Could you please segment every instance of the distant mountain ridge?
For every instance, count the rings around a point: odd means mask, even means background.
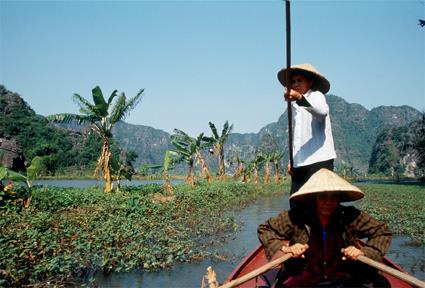
[[[361,172],[367,172],[370,158],[378,134],[386,127],[400,127],[405,126],[414,121],[421,119],[422,113],[409,106],[380,106],[369,110],[359,104],[349,103],[339,96],[326,95],[329,106],[334,139],[337,155],[336,166],[345,166],[354,168]],[[137,168],[142,164],[162,164],[165,151],[173,148],[170,142],[170,134],[164,131],[147,126],[130,124],[120,121],[113,130],[114,139],[127,151],[132,150],[139,156],[133,165]],[[238,154],[241,159],[246,162],[253,159],[257,150],[272,139],[275,146],[285,154],[282,164],[287,163],[287,115],[286,110],[275,122],[271,123],[262,128],[258,133],[231,133],[225,146],[225,158],[228,171],[232,172],[231,161]],[[214,171],[216,164],[214,157],[208,156],[207,160]],[[64,127],[75,132],[82,127]],[[205,131],[205,135],[210,135],[212,131]],[[2,103],[7,100],[2,94]],[[175,127],[184,131],[185,127]],[[189,135],[194,137],[197,135]]]
[[[386,127],[398,127],[405,126],[413,121],[421,119],[421,112],[409,106],[380,106],[369,110],[359,104],[349,103],[339,96],[327,95],[327,100],[330,107],[331,122],[337,155],[336,166],[343,166],[353,167],[362,173],[368,170],[369,161],[376,138],[380,131]],[[230,166],[231,158],[238,154],[243,161],[250,161],[255,157],[255,153],[261,144],[263,138],[270,134],[285,154],[284,162],[287,161],[287,115],[286,110],[279,118],[277,122],[271,123],[262,128],[258,133],[231,133],[225,146],[226,167]],[[119,133],[114,136],[123,147],[133,150],[141,156],[136,162],[143,162],[144,156],[149,149],[157,150],[160,154],[152,153],[149,159],[155,161],[162,161],[163,153],[167,147],[171,148],[169,141],[170,135],[165,131],[153,129],[151,132],[147,126],[122,123]],[[132,128],[121,129],[127,125]],[[215,165],[214,161],[210,160],[211,165]],[[204,131],[208,135],[211,131]],[[183,132],[185,128],[179,127]],[[144,144],[142,139],[147,139]]]
[[[366,172],[368,169],[369,161],[376,138],[380,131],[386,127],[398,127],[405,126],[413,121],[421,119],[421,113],[417,110],[409,106],[381,106],[368,110],[360,104],[350,103],[346,102],[343,98],[333,95],[326,95],[327,101],[330,108],[330,115],[334,141],[337,154],[336,166],[343,166],[353,167],[361,172]],[[271,123],[262,128],[257,134],[232,134],[227,144],[229,149],[236,151],[237,147],[252,150],[261,143],[261,139],[268,134],[272,135],[275,140],[282,149],[287,154],[287,138],[287,112],[285,111],[279,118],[277,122]],[[287,155],[286,156],[285,160],[287,164]]]

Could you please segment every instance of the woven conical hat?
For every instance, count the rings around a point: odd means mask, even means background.
[[[326,94],[330,89],[330,82],[322,75],[320,73],[313,65],[309,64],[299,64],[297,65],[291,66],[291,73],[293,73],[297,71],[303,71],[304,73],[308,73],[312,78],[317,80],[316,83],[316,89],[320,91],[324,94]],[[278,72],[278,79],[283,86],[287,87],[286,83],[286,79],[287,69],[283,69]]]
[[[339,176],[335,173],[327,169],[322,168],[310,177],[309,179],[297,192],[290,196],[290,200],[305,200],[311,196],[319,193],[332,192],[340,192],[340,202],[354,201],[360,199],[364,197],[364,193],[357,187],[351,184],[344,179]]]

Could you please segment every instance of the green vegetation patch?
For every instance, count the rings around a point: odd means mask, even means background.
[[[155,184],[124,188],[122,192],[107,194],[95,187],[84,189],[35,187],[33,194],[33,202],[30,208],[19,210],[12,207],[1,210],[0,227],[0,285],[15,286],[30,284],[34,285],[72,283],[97,271],[128,271],[135,268],[151,270],[170,266],[177,262],[191,261],[208,255],[206,247],[202,245],[202,240],[219,232],[235,229],[236,225],[233,218],[225,215],[226,210],[236,207],[242,207],[263,195],[288,191],[287,185],[256,185],[231,182],[198,183],[193,191],[188,185],[179,185],[175,187],[174,197],[168,198],[162,194],[162,186]]]
[[[360,207],[373,216],[388,224],[391,230],[395,234],[401,234],[408,235],[414,240],[425,245],[425,186],[421,185],[372,184],[358,186],[367,194],[365,200],[360,202]]]

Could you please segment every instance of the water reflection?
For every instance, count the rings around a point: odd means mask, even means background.
[[[267,197],[259,200],[243,210],[234,212],[236,219],[242,224],[240,231],[230,236],[222,246],[216,248],[219,253],[226,256],[226,260],[208,259],[194,263],[177,264],[172,270],[163,270],[156,272],[141,272],[139,269],[129,273],[113,273],[107,276],[98,273],[95,279],[95,283],[100,287],[201,287],[201,280],[208,266],[212,266],[217,274],[218,280],[221,284],[230,273],[240,262],[244,258],[259,244],[256,233],[256,230],[259,224],[282,211],[289,209],[287,196],[282,196],[278,197]],[[425,246],[413,246],[409,245],[409,238],[395,235],[388,255],[392,260],[414,276],[420,279],[425,279]]]

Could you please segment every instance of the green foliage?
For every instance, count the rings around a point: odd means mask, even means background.
[[[17,172],[7,169],[6,167],[0,166],[0,209],[15,209],[14,205],[18,201],[23,202],[28,199],[31,195],[31,188],[28,184],[28,178],[21,174]],[[4,183],[7,179],[8,183]],[[20,209],[23,206],[19,206]]]
[[[54,175],[66,169],[66,167],[73,167],[77,166],[79,170],[94,161],[95,164],[96,158],[91,157],[90,150],[87,151],[80,148],[91,145],[85,145],[86,139],[76,141],[70,133],[53,125],[49,124],[46,118],[38,115],[16,94],[6,90],[3,86],[0,86],[1,98],[0,113],[5,116],[0,118],[0,136],[15,139],[25,158],[29,162],[37,156],[42,158],[41,168],[39,173],[43,175]],[[21,167],[23,172],[25,167]]]
[[[419,242],[425,245],[425,190],[423,185],[368,184],[359,186],[365,193],[366,199],[361,201],[361,208],[375,217],[388,224],[391,230],[395,234],[401,234],[408,235]]]
[[[416,133],[415,134],[416,136],[414,140],[413,146],[414,146],[416,150],[417,160],[417,166],[416,175],[422,179],[422,182],[425,182],[425,112],[422,112],[422,119],[413,125],[415,129]]]
[[[383,129],[381,133],[378,134],[371,156],[369,164],[369,173],[377,173],[394,176],[398,177],[406,173],[407,167],[405,157],[414,158],[409,162],[415,161],[417,166],[421,168],[421,157],[423,157],[421,153],[424,152],[423,144],[425,143],[423,134],[425,124],[425,120],[415,121],[406,126],[398,127],[394,127]],[[418,168],[416,175],[420,174]]]
[[[111,175],[119,180],[122,175],[131,179],[131,175],[134,174],[134,168],[127,169],[121,164],[117,155],[111,151],[112,129],[118,121],[124,120],[130,111],[141,101],[144,90],[140,90],[137,95],[129,99],[128,102],[124,92],[120,94],[115,102],[112,101],[117,97],[117,90],[113,91],[106,102],[100,87],[97,86],[92,89],[92,95],[93,103],[78,94],[74,94],[74,100],[80,107],[80,111],[83,115],[63,114],[49,115],[48,120],[58,123],[71,123],[78,120],[78,123],[89,123],[91,130],[97,134],[102,140],[102,145],[99,151],[99,156],[94,174],[103,173],[106,183],[105,192],[110,192],[112,188],[111,183]],[[117,157],[110,160],[111,155]]]
[[[218,176],[225,176],[225,167],[224,150],[224,146],[227,141],[230,134],[233,129],[233,123],[230,127],[227,119],[225,123],[224,123],[221,135],[219,135],[216,126],[211,122],[208,123],[212,132],[212,137],[204,137],[203,140],[210,146],[214,147],[213,151],[218,161]]]
[[[158,172],[159,171],[163,168],[163,165],[155,164],[147,164],[145,163],[140,166],[137,172],[138,172],[138,174],[142,176],[146,176],[151,175]],[[167,151],[166,152],[167,154]]]
[[[84,189],[35,187],[33,193],[33,205],[19,213],[13,210],[1,211],[0,224],[0,261],[5,281],[11,286],[33,285],[44,282],[49,279],[60,283],[92,274],[96,271],[129,271],[136,268],[149,270],[168,267],[178,262],[190,261],[206,255],[207,247],[201,246],[206,235],[215,235],[221,231],[233,231],[237,226],[232,216],[224,212],[234,207],[241,207],[263,195],[288,191],[288,186],[259,186],[237,183],[214,183],[208,186],[206,182],[198,182],[194,192],[188,185],[179,185],[175,187],[175,198],[171,201],[157,201],[157,196],[164,192],[161,184],[144,185],[137,187],[124,187],[120,193],[106,194],[95,187]]]

